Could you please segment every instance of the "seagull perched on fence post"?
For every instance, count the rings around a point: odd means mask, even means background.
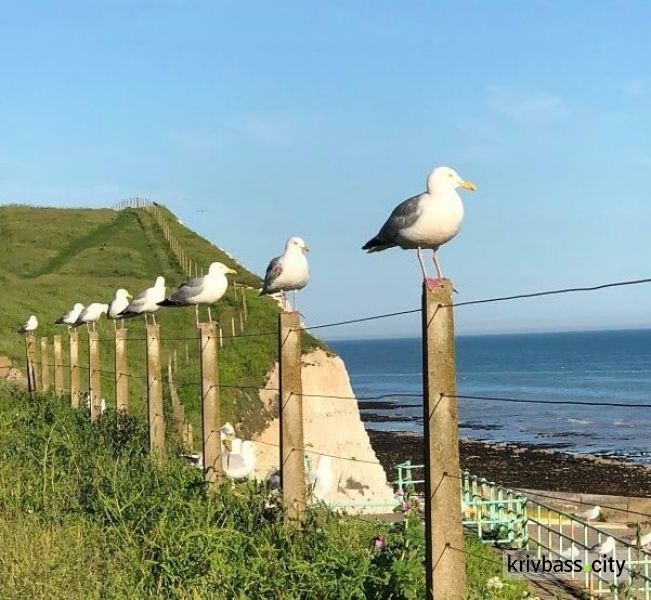
[[[121,288],[116,291],[114,299],[108,304],[107,318],[113,320],[115,329],[117,332],[117,320],[120,319],[121,321],[122,328],[124,328],[124,319],[120,316],[121,312],[127,309],[130,303],[130,299],[134,297],[125,289]]]
[[[166,298],[159,302],[157,306],[195,306],[195,311],[197,327],[199,327],[199,305],[208,305],[209,322],[212,323],[210,305],[215,303],[223,297],[226,292],[228,285],[227,274],[237,274],[237,272],[220,262],[212,262],[209,267],[207,275],[190,279],[180,285]]]
[[[23,325],[19,328],[18,333],[25,333],[30,334],[35,331],[38,327],[38,320],[35,315],[31,315]]]
[[[260,295],[266,295],[281,292],[283,301],[283,309],[287,310],[285,292],[294,291],[294,307],[296,311],[296,291],[304,288],[309,280],[309,266],[306,255],[309,250],[304,240],[299,237],[291,237],[286,243],[284,254],[275,258],[270,262],[267,268],[263,285]]]
[[[153,313],[160,309],[158,303],[164,300],[166,291],[165,282],[165,277],[158,276],[154,286],[147,289],[134,296],[129,306],[119,313],[120,317],[125,318],[132,318],[144,313],[145,321],[145,325],[147,325],[147,313],[152,314],[153,324],[157,324]]]
[[[104,303],[93,302],[86,307],[80,314],[77,321],[73,327],[77,327],[85,323],[90,332],[90,325],[92,322],[92,330],[96,332],[96,324],[102,316],[107,314],[109,305]]]
[[[82,303],[75,303],[72,309],[62,315],[56,320],[53,322],[56,324],[63,324],[67,325],[69,330],[75,325],[81,313],[85,307]]]
[[[463,204],[455,189],[461,187],[474,192],[477,188],[474,184],[461,178],[455,170],[448,167],[438,167],[431,172],[427,180],[427,191],[406,200],[395,208],[376,236],[371,239],[361,248],[370,253],[380,251],[397,246],[403,249],[416,249],[424,281],[430,291],[441,284],[443,276],[438,260],[437,253],[441,246],[456,236],[460,228],[464,214]],[[438,276],[436,280],[429,279],[421,255],[421,249],[433,249],[433,260]]]

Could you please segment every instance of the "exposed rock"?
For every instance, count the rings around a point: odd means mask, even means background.
[[[341,358],[318,349],[303,355],[302,366],[303,407],[304,432],[306,451],[313,465],[318,459],[319,453],[343,458],[335,458],[332,462],[335,484],[324,499],[329,505],[351,511],[368,513],[389,511],[395,503],[392,489],[387,480],[386,474],[373,449],[361,419],[345,365]],[[258,457],[256,472],[257,478],[264,478],[279,466],[279,447],[278,393],[272,389],[278,389],[278,373],[276,364],[269,377],[266,386],[268,390],[261,393],[261,398],[274,417],[265,430],[253,439],[263,443],[256,444]],[[339,398],[322,397],[318,394],[343,397]]]

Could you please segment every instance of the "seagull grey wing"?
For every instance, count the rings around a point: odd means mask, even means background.
[[[202,292],[205,285],[205,281],[204,277],[196,277],[198,278],[193,278],[183,283],[172,292],[169,299],[175,302],[183,302],[196,296]]]
[[[266,271],[262,290],[261,294],[272,293],[279,290],[274,289],[274,284],[283,272],[282,257],[275,257],[269,264]]]
[[[370,252],[379,251],[396,245],[399,232],[412,226],[418,219],[422,211],[420,200],[421,195],[417,195],[406,200],[399,204],[393,211],[376,236],[367,242],[362,248]]]

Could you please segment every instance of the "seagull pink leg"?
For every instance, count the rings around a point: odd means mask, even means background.
[[[431,291],[437,287],[437,285],[441,285],[439,280],[435,280],[428,278],[424,263],[422,258],[421,251],[420,247],[417,247],[417,253],[418,259],[420,264],[423,276],[423,280],[430,291]]]

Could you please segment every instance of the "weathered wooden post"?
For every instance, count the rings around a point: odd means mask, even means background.
[[[246,289],[242,288],[242,310],[244,317],[244,321],[247,322],[248,320],[248,313],[247,300],[245,290]]]
[[[150,451],[162,457],[165,452],[165,425],[163,407],[160,354],[160,329],[158,325],[146,325],[147,375],[147,391],[149,431]]]
[[[172,363],[170,358],[168,365],[168,385],[172,407],[172,418],[175,431],[181,440],[184,440],[185,430],[185,411],[183,406],[180,401],[173,378]]]
[[[36,374],[35,370],[36,354],[35,338],[31,335],[27,335],[25,338],[26,365],[28,382],[28,390],[30,394],[36,391]]]
[[[284,503],[287,508],[287,519],[292,520],[301,520],[304,516],[306,504],[306,489],[304,463],[304,451],[301,366],[300,314],[297,312],[279,314],[279,352],[279,379],[280,451],[281,485],[283,492]]]
[[[452,297],[453,287],[450,281],[444,280],[441,286],[430,292],[423,283],[422,304],[422,316],[425,470],[426,577],[427,589],[426,597],[431,600],[460,600],[463,596],[465,581],[462,526],[460,500],[458,430],[456,387],[456,375]]]
[[[90,415],[91,421],[95,421],[102,415],[101,374],[100,349],[98,334],[94,331],[88,331],[89,357],[89,382],[90,404]]]
[[[53,339],[54,357],[54,386],[56,395],[60,397],[64,394],[63,374],[62,342],[62,335],[55,335]]]
[[[78,330],[70,331],[69,337],[70,345],[70,383],[71,405],[74,408],[78,408],[80,404],[80,374],[79,357]]]
[[[128,412],[128,403],[129,385],[127,355],[127,329],[121,328],[116,330],[115,335],[115,387],[116,407],[118,411]]]
[[[41,355],[41,390],[44,392],[48,392],[51,386],[50,373],[50,366],[49,345],[47,337],[41,337],[40,341]]]
[[[221,450],[221,436],[220,395],[218,369],[217,335],[215,323],[201,323],[198,328],[200,348],[201,382],[202,404],[202,448],[205,482],[212,487],[218,483],[223,474]]]

